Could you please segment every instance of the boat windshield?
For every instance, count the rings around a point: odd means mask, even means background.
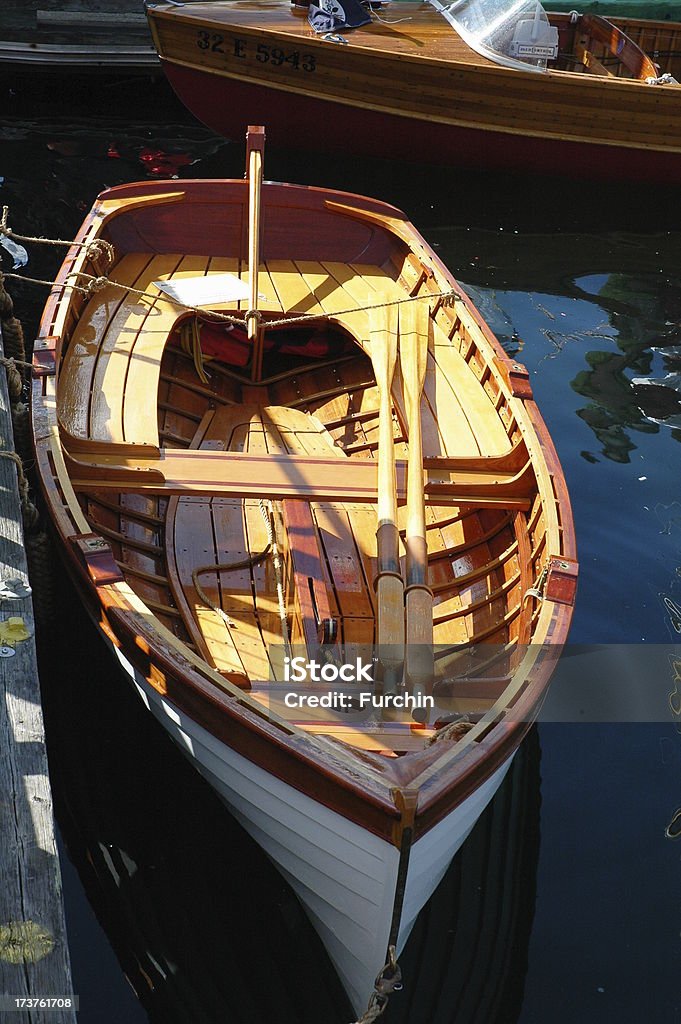
[[[545,71],[549,60],[556,59],[558,52],[558,33],[556,28],[550,25],[546,13],[538,0],[456,0],[449,2],[430,0],[431,4],[445,17],[461,36],[475,51],[499,64],[524,70]]]

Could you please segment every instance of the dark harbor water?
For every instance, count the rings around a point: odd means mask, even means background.
[[[271,152],[266,155],[266,176],[374,195],[403,208],[471,295],[506,349],[528,365],[535,394],[564,465],[575,514],[581,571],[572,642],[629,645],[675,643],[681,632],[681,211],[676,194],[456,173],[390,160],[375,162]],[[342,1024],[353,1019],[321,946],[286,885],[167,740],[114,670],[65,584],[41,656],[49,745],[59,829],[74,980],[83,1024],[204,1022],[208,1024]],[[406,986],[383,1018],[394,1024],[605,1024],[677,1024],[681,1019],[681,842],[664,834],[681,802],[681,718],[650,724],[542,724],[518,757],[510,779],[469,840],[417,925],[403,959]],[[9,205],[11,226],[23,234],[70,239],[103,186],[150,177],[242,176],[243,145],[220,140],[190,119],[162,83],[49,79],[0,79],[0,203]],[[13,281],[7,283],[31,336],[46,290]],[[51,279],[59,263],[54,250],[32,247],[25,275]]]

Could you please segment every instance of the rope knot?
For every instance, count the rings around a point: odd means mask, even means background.
[[[262,312],[258,310],[254,309],[250,309],[245,312],[244,318],[246,325],[248,325],[248,321],[252,319],[255,320],[259,327],[263,320]]]
[[[8,391],[10,399],[13,403],[18,401],[21,397],[23,392],[23,380],[19,370],[13,357],[8,358],[3,356],[0,359],[0,365],[4,366],[7,372]]]
[[[106,265],[105,269],[107,270],[113,265],[115,257],[115,251],[113,245],[103,238],[97,238],[87,244],[86,255],[94,262],[101,258],[105,259]]]
[[[88,281],[85,289],[87,294],[90,295],[94,294],[104,289],[109,283],[107,276],[96,276],[98,277],[93,277]]]
[[[470,721],[469,716],[464,714],[449,721],[444,722],[439,729],[436,724],[436,730],[433,734],[426,742],[426,748],[438,742],[457,742],[473,728],[474,723]]]
[[[448,292],[443,293],[442,298],[442,305],[445,307],[453,307],[457,301],[461,300],[461,295],[455,290],[453,289]]]

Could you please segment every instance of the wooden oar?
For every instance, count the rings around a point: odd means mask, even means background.
[[[247,134],[247,167],[249,187],[249,225],[248,248],[249,292],[249,312],[256,314],[258,310],[258,269],[260,261],[260,235],[261,229],[260,206],[265,135],[264,128],[249,126]],[[252,348],[251,380],[259,381],[262,375],[263,337],[264,333],[259,316],[252,315],[247,318],[247,335]]]
[[[434,665],[433,636],[433,597],[427,583],[427,552],[424,495],[421,407],[428,355],[430,317],[428,303],[424,300],[403,303],[399,308],[400,360],[408,428],[409,449],[408,454],[406,549],[406,584],[405,597],[406,631],[405,675],[407,684],[415,695],[423,692],[427,686],[432,684]],[[415,708],[414,717],[418,720],[424,717]]]
[[[389,305],[381,308],[371,308],[369,312],[371,351],[371,358],[379,393],[378,494],[377,508],[378,512],[377,542],[378,570],[375,582],[378,612],[377,640],[380,660],[384,669],[383,687],[386,692],[392,691],[400,684],[404,652],[404,589],[399,560],[399,534],[397,522],[397,499],[394,442],[391,401],[391,387],[397,359],[397,305]]]

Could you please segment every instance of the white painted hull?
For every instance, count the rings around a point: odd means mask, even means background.
[[[358,1015],[365,1009],[376,975],[384,964],[392,916],[400,852],[394,846],[291,787],[229,748],[185,715],[150,686],[117,649],[113,648],[123,668],[133,681],[144,702],[249,833],[267,853],[294,889],[320,936]],[[450,862],[501,783],[511,761],[512,755],[482,786],[412,846],[398,944],[399,955],[420,910],[439,883]]]

